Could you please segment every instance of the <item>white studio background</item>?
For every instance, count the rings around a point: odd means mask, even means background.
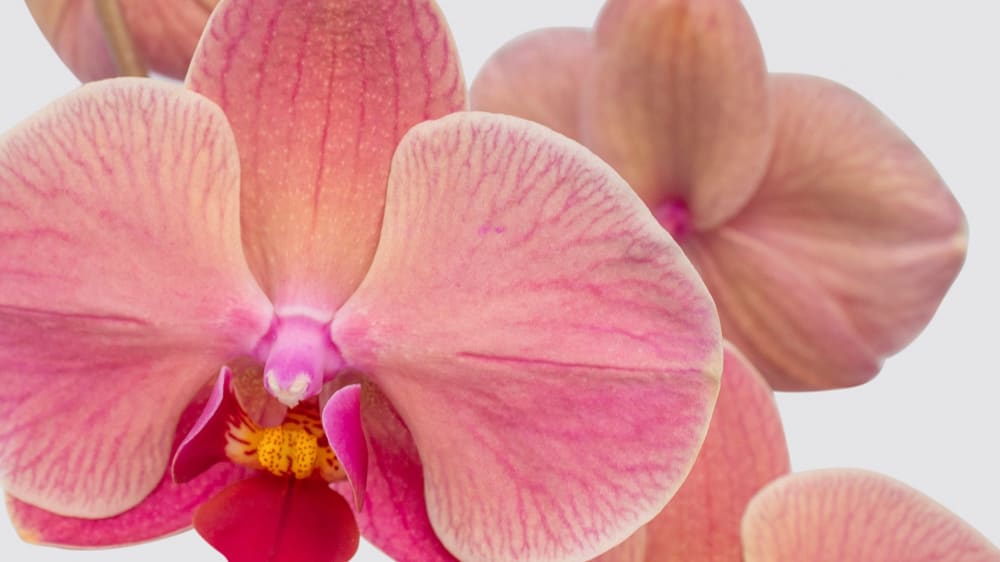
[[[763,43],[770,70],[817,74],[845,83],[873,101],[916,141],[943,175],[967,213],[971,244],[966,266],[929,327],[910,347],[888,361],[880,376],[867,385],[845,391],[778,395],[795,471],[830,466],[864,467],[891,475],[935,498],[1000,545],[1000,370],[997,366],[1000,275],[1000,138],[1000,38],[994,26],[1000,19],[1000,4],[986,0],[959,0],[947,3],[906,0],[747,0],[746,4]],[[439,0],[452,28],[469,82],[489,54],[510,38],[535,28],[558,25],[590,26],[600,8],[601,0],[507,0],[503,2]],[[23,3],[6,0],[0,6],[0,130],[4,130],[77,85],[36,30]],[[45,561],[223,560],[192,532],[144,545],[111,551],[68,551],[30,546],[19,541],[6,518],[0,516],[0,562]],[[357,560],[380,561],[389,559],[364,544]]]

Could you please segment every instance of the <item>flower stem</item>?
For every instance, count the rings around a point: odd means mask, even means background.
[[[147,72],[144,64],[138,54],[122,13],[120,4],[118,0],[98,0],[94,2],[97,15],[100,22],[118,74],[124,76],[146,76]]]

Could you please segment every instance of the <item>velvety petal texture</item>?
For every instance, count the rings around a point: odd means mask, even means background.
[[[470,88],[470,103],[477,110],[513,115],[537,122],[573,138],[579,138],[579,130],[581,87],[594,55],[592,32],[588,29],[572,28],[551,28],[531,32],[515,39],[493,54],[480,70]]]
[[[225,555],[228,562],[344,562],[352,558],[359,545],[359,533],[349,506],[344,499],[320,480],[310,479],[279,478],[262,474],[233,484],[199,507],[194,516],[194,528],[211,545]]]
[[[816,77],[775,74],[772,79],[773,103],[777,117],[777,146],[759,192],[735,220],[685,246],[718,302],[725,332],[780,389],[813,389],[860,384],[876,374],[883,358],[908,344],[930,319],[964,261],[967,231],[962,211],[929,162],[912,142],[871,104],[843,86]]]
[[[728,344],[725,351],[723,375],[719,395],[706,438],[691,472],[680,489],[663,511],[646,526],[646,532],[630,539],[619,550],[636,549],[633,542],[639,541],[645,546],[639,556],[632,558],[613,552],[600,558],[601,562],[628,560],[651,562],[729,562],[741,559],[740,524],[748,502],[764,486],[790,470],[788,451],[777,408],[769,385],[737,349]]]
[[[694,228],[711,228],[733,215],[750,197],[764,171],[771,145],[766,73],[760,44],[747,14],[738,0],[609,0],[595,26],[595,54],[583,95],[580,139],[619,172],[653,210],[682,201]]]
[[[139,60],[153,71],[177,79],[184,77],[193,53],[210,14],[218,0],[112,0],[119,2],[122,17]],[[111,52],[94,2],[109,0],[26,0],[27,5],[39,26],[60,57],[81,81],[92,81],[121,75]]]
[[[248,353],[270,326],[271,307],[250,274],[240,248],[238,201],[238,166],[234,143],[223,114],[212,103],[179,87],[138,79],[119,79],[87,85],[57,102],[0,138],[0,428],[0,483],[13,496],[57,514],[80,517],[110,517],[131,508],[156,487],[165,471],[179,415],[227,358]]]
[[[336,391],[327,402],[322,413],[323,427],[331,448],[336,455],[347,476],[351,489],[355,508],[360,510],[363,505],[367,480],[368,460],[368,448],[362,426],[361,399],[361,385],[352,383]]]
[[[422,462],[428,515],[441,542],[460,560],[562,560],[592,557],[614,545],[660,510],[687,474],[702,441],[715,400],[721,368],[721,343],[714,305],[688,261],[617,174],[581,146],[536,124],[506,116],[466,112],[414,127],[400,145],[394,159],[381,241],[368,277],[334,319],[331,334],[349,363],[369,374],[393,404],[412,435]]]
[[[391,157],[400,138],[413,124],[465,108],[465,87],[449,30],[432,0],[230,0],[218,6],[196,54],[186,83],[223,107],[236,135],[242,163],[241,205],[243,238],[251,268],[280,311],[284,305],[308,307],[331,314],[359,284],[371,261],[378,239]]]
[[[1000,562],[1000,551],[966,523],[928,497],[889,477],[861,470],[830,469],[789,475],[774,482],[758,494],[749,505],[742,526],[745,562],[842,562],[847,560],[869,562]]]

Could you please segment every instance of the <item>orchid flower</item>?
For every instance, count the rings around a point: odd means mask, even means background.
[[[844,86],[812,76],[767,74],[760,45],[746,12],[737,0],[609,0],[593,29],[541,29],[510,42],[487,62],[471,88],[472,108],[523,116],[578,139],[620,172],[695,264],[718,304],[724,335],[742,349],[776,389],[793,390],[831,388],[861,384],[878,373],[883,359],[908,344],[929,321],[964,261],[967,230],[962,212],[936,172],[914,144],[872,105]]]
[[[741,559],[740,524],[749,501],[766,485],[789,472],[789,457],[779,415],[769,386],[752,365],[732,345],[726,345],[722,381],[717,403],[704,444],[687,479],[663,511],[623,543],[597,558],[597,562],[729,562]],[[805,556],[799,560],[813,560]]]
[[[172,78],[183,79],[206,22],[218,0],[25,0],[29,10],[42,31],[61,59],[81,81],[91,81],[123,75],[144,75],[146,68]]]
[[[855,469],[826,469],[788,475],[769,484],[750,502],[742,523],[743,557],[744,562],[838,562],[846,560],[870,562],[1000,562],[1000,551],[978,532],[945,508],[913,489],[887,476]]]
[[[275,560],[329,558],[323,539],[350,546],[352,523],[345,520],[340,539],[321,519],[344,520],[336,497],[316,506],[330,482],[352,502],[363,534],[397,560],[563,560],[591,558],[620,542],[660,511],[689,472],[705,434],[719,385],[722,351],[717,312],[695,269],[618,174],[578,144],[533,123],[509,117],[457,111],[465,107],[463,80],[447,26],[431,0],[223,0],[216,9],[192,61],[186,89],[157,81],[125,78],[92,83],[55,103],[0,139],[0,476],[16,527],[35,542],[90,546],[136,542],[187,527],[194,505],[200,533],[239,562],[264,529],[277,532]],[[165,475],[175,449],[174,470],[182,484]]]

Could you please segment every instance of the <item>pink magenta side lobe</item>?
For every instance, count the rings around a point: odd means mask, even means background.
[[[351,295],[369,267],[378,239],[391,157],[400,138],[413,124],[465,108],[465,90],[457,56],[447,26],[436,5],[430,0],[231,0],[217,7],[193,60],[186,84],[222,106],[235,132],[242,166],[241,204],[243,239],[251,269],[281,312],[286,306],[307,306],[330,314]]]
[[[743,557],[744,562],[842,562],[848,560],[870,562],[1000,562],[1000,551],[978,532],[945,508],[912,488],[881,474],[849,469],[828,469],[789,475],[777,480],[762,490],[749,505],[742,523]]]
[[[59,515],[106,518],[130,509],[155,488],[166,468],[178,418],[189,403],[228,358],[248,353],[268,327],[272,309],[249,272],[240,247],[238,204],[238,166],[234,143],[223,114],[207,100],[177,87],[145,80],[119,79],[88,85],[52,105],[0,139],[0,428],[0,483],[13,496]]]
[[[362,387],[358,384],[352,384],[337,390],[330,398],[324,407],[322,414],[323,427],[331,448],[336,455],[346,474],[353,492],[352,497],[356,509],[360,511],[363,507],[368,469],[368,448],[362,426],[361,397]]]
[[[621,178],[582,147],[538,125],[510,117],[478,113],[461,113],[414,127],[401,143],[393,164],[381,241],[369,276],[334,319],[332,334],[349,363],[370,374],[411,432],[422,462],[428,515],[443,544],[460,560],[563,560],[594,556],[620,541],[659,511],[686,476],[706,431],[721,368],[721,343],[714,305],[688,261]]]

